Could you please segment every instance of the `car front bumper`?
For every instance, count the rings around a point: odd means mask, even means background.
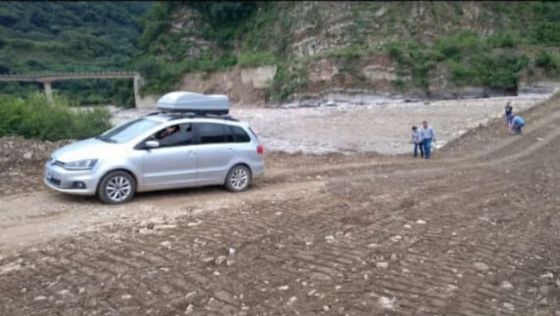
[[[66,170],[60,166],[47,164],[45,167],[44,182],[49,188],[60,192],[79,195],[95,195],[98,180],[94,173],[90,170],[74,171]]]

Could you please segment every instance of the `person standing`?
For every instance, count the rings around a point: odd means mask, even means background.
[[[505,122],[507,127],[511,127],[513,118],[513,108],[510,101],[508,101],[505,107],[505,113],[504,118],[505,116]]]
[[[430,126],[429,126],[427,121],[423,121],[422,124],[422,128],[420,131],[420,139],[423,144],[424,150],[424,157],[425,159],[429,159],[431,155],[431,146],[433,141],[435,141],[435,133],[434,129]]]
[[[418,130],[417,126],[412,126],[412,142],[414,146],[413,153],[415,159],[418,155],[418,149],[420,152],[420,157],[424,157],[424,152],[422,143],[420,139],[420,134]]]

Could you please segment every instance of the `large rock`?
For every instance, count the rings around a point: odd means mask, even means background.
[[[397,74],[392,70],[394,69],[386,69],[379,65],[367,65],[362,71],[362,72],[366,78],[371,81],[386,80],[390,81],[397,80],[398,78]]]
[[[277,70],[277,65],[268,65],[264,66],[249,68],[245,68],[241,69],[241,79],[244,84],[250,84],[253,88],[260,89],[268,88],[273,79],[276,74]]]

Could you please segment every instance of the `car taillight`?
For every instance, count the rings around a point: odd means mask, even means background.
[[[257,152],[259,155],[263,155],[264,153],[264,147],[261,143],[261,145],[258,145],[257,148]]]

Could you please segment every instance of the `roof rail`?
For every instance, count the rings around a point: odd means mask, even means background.
[[[171,119],[192,118],[208,118],[221,119],[233,121],[237,121],[239,120],[233,118],[231,115],[227,114],[217,114],[207,113],[185,112],[183,113],[179,112],[165,112],[161,113],[163,114],[174,117]]]
[[[171,111],[157,111],[146,114],[146,116],[159,115],[165,115],[171,117],[171,120],[186,118],[211,118],[228,120],[233,121],[239,121],[234,118],[229,114],[217,114],[201,112],[193,112]]]
[[[145,115],[145,116],[149,116],[156,115],[162,113],[159,111],[154,111],[156,112],[151,112]]]

